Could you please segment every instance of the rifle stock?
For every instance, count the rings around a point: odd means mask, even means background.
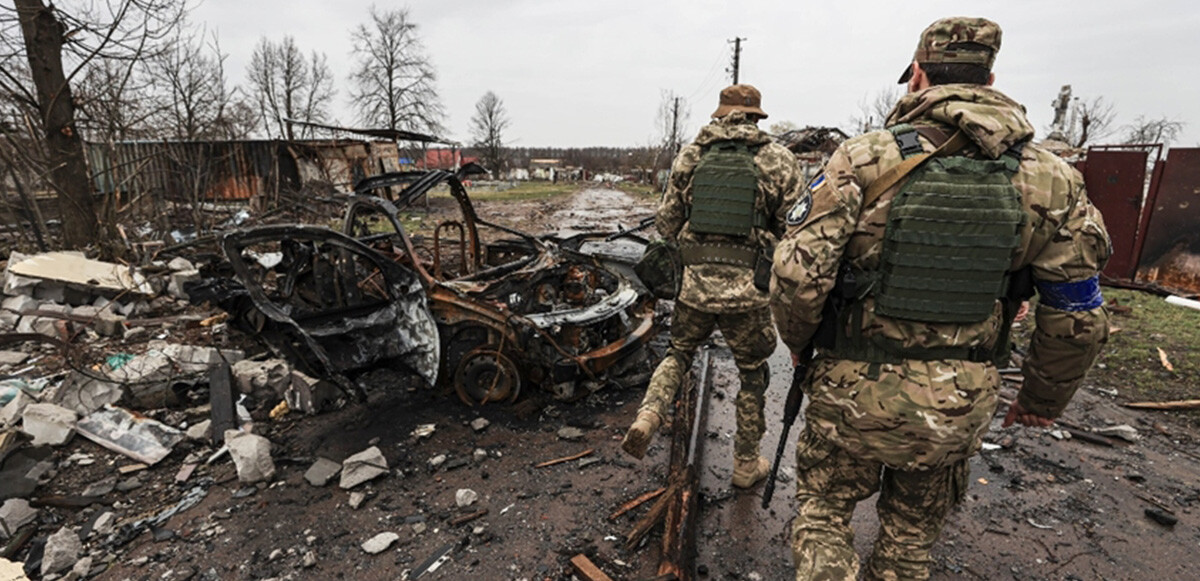
[[[804,396],[803,387],[811,366],[813,349],[810,344],[803,349],[793,370],[793,375],[784,410],[783,421],[783,427],[777,447],[773,463],[765,484],[761,507],[767,509],[773,496],[779,468],[786,445],[791,427],[795,421],[802,405]]]

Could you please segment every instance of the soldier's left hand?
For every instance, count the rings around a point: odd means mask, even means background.
[[[1019,423],[1026,426],[1035,427],[1048,427],[1053,424],[1053,419],[1040,416],[1027,410],[1018,402],[1014,401],[1011,405],[1002,423],[1002,427],[1008,427],[1015,423]]]

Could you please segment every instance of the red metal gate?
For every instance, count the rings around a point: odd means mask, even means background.
[[[1083,170],[1089,198],[1102,214],[1113,245],[1113,253],[1103,273],[1107,277],[1118,279],[1132,279],[1138,266],[1137,240],[1142,208],[1148,152],[1144,150],[1093,149],[1089,150],[1086,164]]]
[[[1169,151],[1158,185],[1156,194],[1150,201],[1151,205],[1137,269],[1137,282],[1154,283],[1169,288],[1186,290],[1195,293],[1200,292],[1200,148],[1177,148]],[[1106,215],[1106,223],[1111,234],[1113,227]]]

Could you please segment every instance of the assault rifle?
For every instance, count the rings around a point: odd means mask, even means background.
[[[604,241],[609,242],[618,238],[649,228],[655,224],[655,216],[650,216],[643,219],[638,225],[628,229],[623,229],[606,237]]]
[[[797,363],[793,370],[792,382],[787,396],[783,418],[783,427],[777,447],[772,467],[765,484],[761,506],[764,510],[769,507],[774,491],[779,468],[787,441],[789,432],[799,413],[804,397],[803,386],[807,378],[813,357],[813,351],[811,343],[799,352]]]

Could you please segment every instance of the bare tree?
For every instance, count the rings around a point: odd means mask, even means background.
[[[413,130],[436,134],[441,132],[444,115],[443,107],[435,87],[436,74],[417,33],[417,25],[411,22],[407,9],[379,10],[372,5],[369,23],[361,25],[352,33],[353,49],[356,65],[350,76],[352,102],[362,123],[379,128]]]
[[[470,128],[474,147],[480,149],[486,166],[494,175],[499,176],[504,162],[504,149],[503,132],[509,126],[510,122],[502,101],[493,91],[487,91],[475,105],[475,113],[471,119]]]
[[[220,133],[226,111],[233,97],[226,85],[224,63],[227,55],[221,51],[215,33],[207,44],[194,35],[179,35],[167,50],[149,63],[150,74],[160,89],[161,108],[159,126],[167,137],[190,140],[228,137]]]
[[[652,165],[656,168],[669,167],[675,156],[679,153],[686,138],[688,121],[690,117],[690,107],[686,100],[672,91],[664,90],[661,94],[661,98],[656,119],[658,139],[658,146]]]
[[[897,87],[891,86],[879,90],[869,101],[865,96],[859,103],[857,113],[851,117],[848,134],[859,135],[884,128],[887,118],[896,103],[902,95]]]
[[[325,55],[314,51],[309,60],[305,59],[295,42],[294,38],[289,35],[276,44],[265,37],[261,38],[252,55],[248,71],[251,94],[260,114],[262,127],[269,136],[277,136],[292,140],[296,138],[296,133],[288,119],[310,122],[326,122],[328,106],[334,95],[333,80]],[[312,128],[303,125],[300,130],[301,138],[311,134]]]
[[[187,7],[185,0],[114,0],[107,2],[49,5],[42,0],[14,0],[13,8],[0,8],[0,29],[10,30],[19,25],[20,39],[14,34],[0,35],[0,91],[34,113],[44,154],[45,173],[57,193],[63,226],[63,242],[67,247],[78,248],[93,244],[102,246],[109,239],[101,225],[88,172],[82,138],[76,122],[76,105],[71,86],[89,66],[102,61],[124,62],[130,66],[154,51],[160,42],[179,26]]]
[[[1090,100],[1076,99],[1072,107],[1071,126],[1068,134],[1069,142],[1076,147],[1083,147],[1112,135],[1114,128],[1110,126],[1115,119],[1114,107],[1102,97],[1096,97]]]
[[[1139,115],[1132,124],[1125,127],[1126,135],[1123,143],[1132,144],[1150,144],[1161,143],[1167,147],[1178,138],[1185,126],[1184,122],[1161,117],[1157,118],[1149,118]]]

